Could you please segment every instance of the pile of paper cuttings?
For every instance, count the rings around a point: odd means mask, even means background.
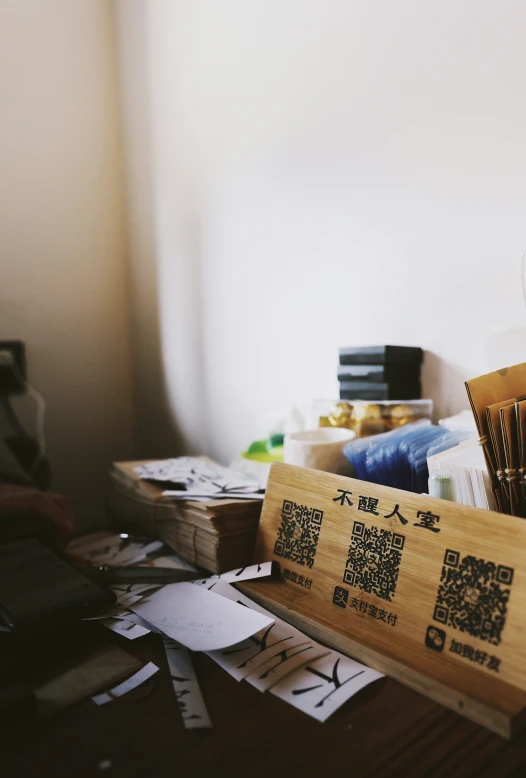
[[[322,645],[249,599],[232,585],[236,582],[271,576],[272,562],[265,562],[218,575],[159,586],[155,584],[121,584],[113,587],[117,595],[117,602],[111,611],[99,617],[102,624],[122,636],[135,640],[151,631],[162,636],[176,699],[186,728],[204,728],[212,726],[192,663],[192,652],[203,652],[238,681],[246,681],[261,692],[270,692],[302,711],[323,722],[348,699],[365,686],[379,678],[382,674]],[[143,543],[107,533],[99,533],[75,540],[68,548],[69,555],[95,564],[160,566],[188,570],[191,566],[166,549],[159,541]],[[104,704],[124,694],[150,678],[159,668],[150,662],[130,678],[108,692],[92,698],[97,704]]]

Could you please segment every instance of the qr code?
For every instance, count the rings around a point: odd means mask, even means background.
[[[323,511],[298,504],[288,500],[284,500],[281,514],[281,522],[274,550],[275,554],[298,564],[312,568],[314,561],[323,515]]]
[[[495,645],[499,645],[505,624],[508,603],[514,572],[512,568],[467,555],[460,562],[460,552],[446,549],[433,618],[436,621],[448,625]]]
[[[403,535],[373,526],[369,527],[355,520],[343,581],[354,587],[375,595],[390,602],[395,591],[405,539]]]

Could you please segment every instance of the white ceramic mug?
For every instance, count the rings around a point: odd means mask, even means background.
[[[355,438],[355,432],[345,428],[325,427],[301,432],[293,433],[285,436],[284,447],[284,462],[302,467],[315,469],[344,475],[348,475],[351,471],[351,467],[342,450],[345,445]]]

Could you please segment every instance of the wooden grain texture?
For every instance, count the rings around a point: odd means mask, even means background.
[[[320,639],[364,661],[508,738],[523,725],[522,711],[526,706],[525,641],[526,585],[526,522],[520,519],[321,472],[275,463],[271,470],[255,552],[255,561],[274,559],[281,564],[280,580],[248,584],[244,590],[270,604]],[[441,585],[443,597],[437,601]]]
[[[6,778],[93,778],[107,775],[113,778],[206,778],[213,776],[292,778],[348,775],[357,778],[518,778],[526,774],[526,737],[508,742],[389,678],[373,683],[354,696],[323,725],[270,694],[262,694],[246,682],[239,683],[202,653],[194,656],[197,674],[214,724],[212,731],[184,730],[175,700],[161,639],[153,634],[132,642],[114,635],[117,644],[144,662],[153,661],[161,668],[149,685],[102,707],[87,700],[43,722],[23,722],[0,731],[1,775]],[[92,624],[92,630],[105,637],[105,629]]]

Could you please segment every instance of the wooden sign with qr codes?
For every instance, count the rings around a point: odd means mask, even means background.
[[[526,697],[526,520],[335,475],[274,463],[271,470],[260,523],[254,561],[276,560],[280,567],[279,580],[253,582],[242,587],[246,593],[322,641],[394,677],[506,737],[521,729]]]

